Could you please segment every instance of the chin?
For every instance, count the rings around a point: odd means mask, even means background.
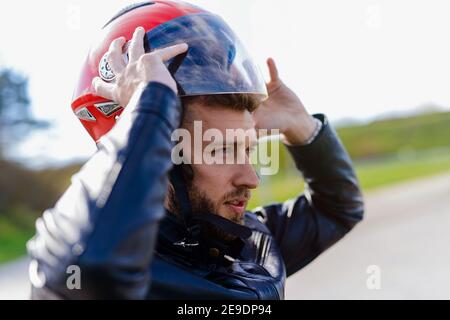
[[[237,213],[225,207],[223,210],[219,211],[219,215],[224,218],[238,224],[243,225],[244,223],[244,219],[245,211],[241,213]]]

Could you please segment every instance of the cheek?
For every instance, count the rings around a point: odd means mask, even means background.
[[[193,184],[198,188],[206,193],[208,197],[216,201],[223,197],[223,196],[230,188],[230,176],[224,166],[218,165],[193,165],[192,167],[194,175]]]

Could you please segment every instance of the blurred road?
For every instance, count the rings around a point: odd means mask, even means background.
[[[22,300],[24,299],[28,299],[29,295],[29,285],[27,273],[29,260],[27,258],[23,258],[17,261],[4,265],[0,265],[0,300],[18,299]]]
[[[366,198],[366,219],[345,238],[300,272],[289,279],[287,286],[286,293],[288,299],[450,299],[450,231],[450,173],[429,179],[421,180],[391,187],[369,194]],[[368,277],[367,268],[373,265],[379,266],[381,273],[381,290],[369,290],[366,284]]]
[[[300,272],[288,280],[286,291],[286,299],[450,299],[450,251],[448,247],[450,243],[450,173],[443,175],[391,187],[369,194],[366,198],[366,219],[345,238]],[[11,264],[0,267],[0,299],[24,299],[28,297],[29,287],[27,279],[27,260],[23,259]],[[369,276],[367,268],[373,265],[379,266],[381,288],[377,290],[369,290],[366,283]]]

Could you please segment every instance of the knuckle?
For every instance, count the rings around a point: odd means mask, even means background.
[[[139,65],[145,64],[146,58],[147,60],[147,55],[143,55],[139,57],[138,62]]]
[[[133,38],[128,44],[128,49],[131,49],[136,47],[137,43],[137,39]]]
[[[151,54],[146,54],[142,55],[139,59],[141,63],[146,64],[148,64],[154,61],[155,59],[155,57],[153,53],[149,53]]]
[[[138,43],[133,41],[134,42],[131,42],[128,50],[130,53],[135,54],[138,52],[139,48]]]
[[[160,59],[161,59],[161,54],[162,54],[161,50],[157,50],[155,51],[151,53],[150,52],[150,56],[152,60],[152,61],[156,61]]]

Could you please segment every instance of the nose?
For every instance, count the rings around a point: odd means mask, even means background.
[[[250,164],[239,164],[241,165],[236,165],[237,169],[234,176],[233,183],[234,187],[238,188],[242,188],[243,187],[250,190],[255,189],[259,186],[260,182],[260,179],[254,167]]]

